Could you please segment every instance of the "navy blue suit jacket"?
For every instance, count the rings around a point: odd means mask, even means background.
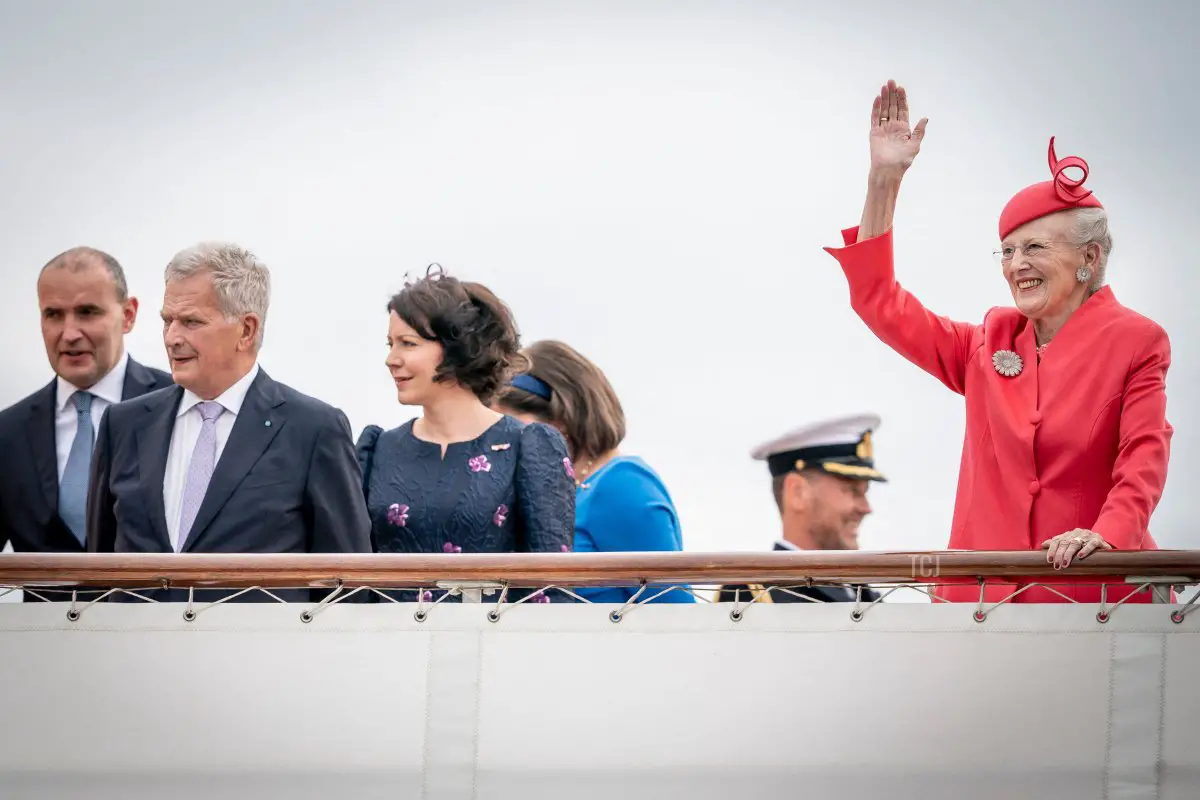
[[[767,595],[771,603],[835,602],[855,602],[858,597],[857,586],[847,584],[839,585],[807,586],[783,584],[772,587],[757,585],[759,589],[776,588]],[[717,602],[734,602],[737,598],[744,604],[752,601],[751,587],[746,584],[720,586],[718,590]],[[879,593],[870,587],[863,585],[861,599],[864,604],[872,602],[880,598]],[[773,547],[773,551],[785,551],[789,549],[777,543]]]
[[[274,381],[261,369],[252,383],[226,443],[184,547],[187,553],[371,553],[370,526],[362,490],[362,478],[348,420],[340,410]],[[172,553],[165,516],[163,489],[169,447],[183,388],[176,386],[110,407],[102,419],[93,460],[88,512],[88,544],[92,552]],[[287,600],[308,600],[308,591],[275,593]],[[179,600],[180,593],[156,594],[155,599]],[[241,596],[249,600],[269,599],[257,592]]]
[[[56,380],[36,392],[0,412],[0,511],[0,550],[10,541],[16,552],[54,553],[59,552],[83,552],[83,547],[58,515],[58,496],[59,486],[56,441]],[[171,375],[159,370],[146,367],[130,358],[127,364],[121,398],[128,400],[171,385]]]

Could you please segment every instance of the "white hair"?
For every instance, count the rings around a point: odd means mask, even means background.
[[[252,313],[258,316],[260,322],[255,347],[261,349],[270,297],[270,274],[267,266],[248,250],[231,243],[207,242],[195,245],[176,254],[165,268],[165,280],[169,282],[202,273],[210,274],[221,312],[227,320],[233,321],[243,315]]]
[[[1107,213],[1103,208],[1083,208],[1070,210],[1069,235],[1076,246],[1082,247],[1093,243],[1099,246],[1100,254],[1094,270],[1093,280],[1089,288],[1089,293],[1094,293],[1102,288],[1105,282],[1108,259],[1113,246],[1112,236],[1109,232]]]

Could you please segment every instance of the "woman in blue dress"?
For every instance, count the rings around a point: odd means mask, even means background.
[[[486,287],[432,272],[423,279],[410,283],[389,301],[388,355],[386,362],[402,405],[421,406],[423,415],[387,432],[375,424],[364,429],[357,444],[376,553],[416,553],[564,552],[571,548],[575,510],[573,471],[564,437],[548,424],[528,424],[492,410],[487,404],[515,368],[522,366],[518,333],[509,309]],[[414,592],[393,594],[399,600],[414,600]],[[513,601],[529,593],[510,591],[508,598]]]
[[[619,452],[626,430],[624,412],[616,394],[603,372],[583,355],[560,341],[540,341],[521,351],[531,366],[515,377],[494,403],[494,408],[531,423],[549,423],[564,434],[575,470],[576,498],[574,552],[645,551],[681,551],[682,537],[679,519],[668,490],[658,474],[642,458]],[[687,587],[649,586],[638,597],[639,601],[666,602],[695,602]],[[614,587],[574,590],[590,602],[624,603],[638,593],[636,588]]]

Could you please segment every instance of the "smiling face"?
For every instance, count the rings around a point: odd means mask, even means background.
[[[867,495],[870,487],[869,481],[819,473],[813,476],[814,499],[810,521],[810,529],[815,538],[823,542],[823,549],[858,549],[858,536],[861,523],[872,511]]]
[[[1026,317],[1036,320],[1053,318],[1071,313],[1088,297],[1090,284],[1095,280],[1099,250],[1098,245],[1077,246],[1071,240],[1071,216],[1067,213],[1056,213],[1032,221],[1018,228],[1003,241],[1000,249],[1003,272],[1017,307]],[[1076,276],[1080,267],[1089,267],[1091,275],[1089,281],[1081,283]]]
[[[56,374],[80,389],[89,389],[113,368],[123,353],[123,336],[132,329],[136,320],[137,302],[133,297],[120,301],[114,279],[105,267],[97,263],[83,266],[55,267],[45,269],[39,278],[37,288],[43,338],[48,359]]]
[[[426,405],[429,401],[447,388],[446,383],[434,381],[434,377],[444,358],[444,349],[439,342],[423,338],[394,311],[389,313],[388,344],[388,356],[385,362],[396,386],[398,400],[402,405],[417,406]]]
[[[866,480],[832,475],[815,468],[800,472],[791,472],[777,480],[781,481],[777,501],[785,518],[785,535],[788,529],[787,519],[794,520],[802,533],[794,543],[800,546],[824,550],[858,550],[858,539],[861,522],[873,512],[868,497],[870,482]]]

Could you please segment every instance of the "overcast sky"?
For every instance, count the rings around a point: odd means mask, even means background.
[[[964,425],[962,399],[879,343],[850,310],[842,271],[821,249],[859,219],[867,164],[867,119],[872,95],[889,76],[907,85],[915,116],[931,117],[924,150],[906,181],[896,221],[898,277],[934,311],[970,321],[1011,300],[994,261],[997,214],[1014,191],[1047,177],[1046,144],[1056,134],[1060,156],[1081,155],[1092,165],[1089,184],[1110,210],[1115,246],[1108,274],[1118,300],[1163,324],[1173,341],[1168,414],[1176,427],[1169,482],[1151,531],[1163,547],[1200,547],[1186,498],[1200,479],[1195,250],[1197,167],[1194,35],[1200,21],[1195,5],[1174,2],[792,3],[207,2],[0,2],[0,339],[7,342],[0,405],[17,401],[50,379],[38,328],[34,276],[49,256],[81,243],[108,250],[123,262],[143,311],[128,346],[136,359],[165,368],[158,316],[163,268],[174,252],[203,239],[231,239],[253,249],[272,269],[274,293],[261,362],[273,377],[345,409],[354,428],[398,425],[417,412],[398,406],[384,363],[387,296],[430,262],[491,287],[516,310],[525,340],[562,338],[601,364],[621,395],[631,426],[625,450],[642,455],[663,474],[680,511],[688,550],[760,550],[780,533],[765,466],[748,458],[756,443],[826,414],[870,410],[884,417],[876,439],[878,464],[893,480],[872,490],[876,513],[862,526],[863,549],[940,549],[947,543]]]

